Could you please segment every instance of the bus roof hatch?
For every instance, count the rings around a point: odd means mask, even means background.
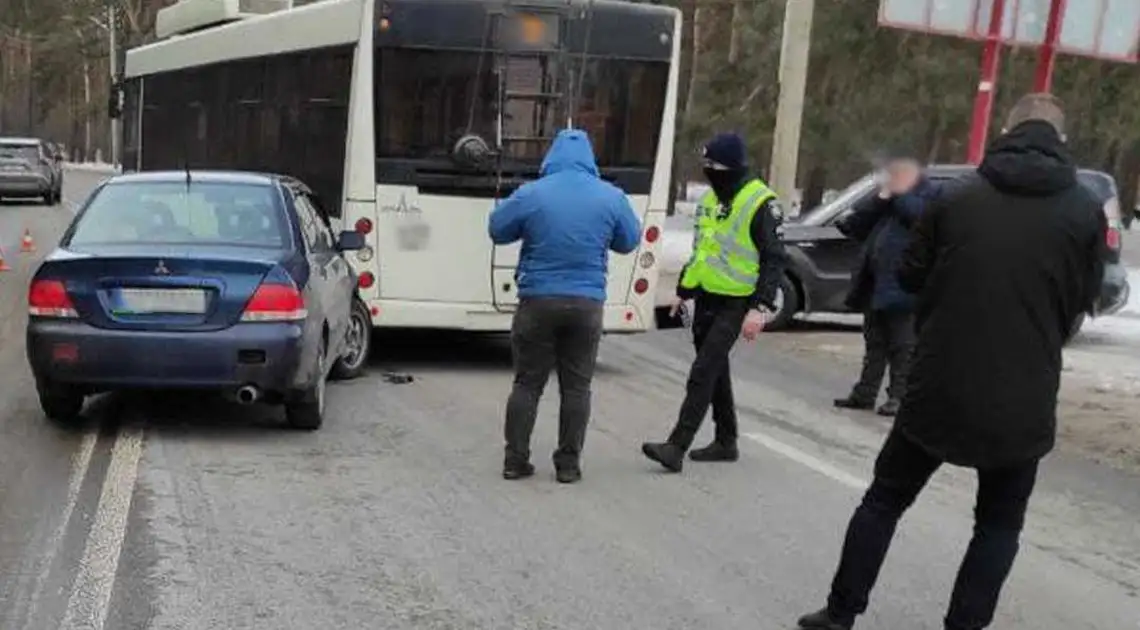
[[[157,39],[164,39],[255,16],[291,9],[293,4],[292,0],[179,0],[174,4],[161,10],[156,14],[155,30]]]

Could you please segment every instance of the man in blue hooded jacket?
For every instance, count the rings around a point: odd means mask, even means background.
[[[520,302],[513,320],[511,336],[515,375],[506,410],[504,479],[517,479],[532,476],[535,470],[530,461],[530,442],[540,398],[552,369],[557,369],[560,393],[559,444],[553,456],[558,481],[567,484],[581,479],[580,457],[590,412],[590,388],[602,332],[609,250],[624,254],[633,252],[640,242],[641,224],[624,192],[601,179],[588,136],[581,130],[561,130],[542,162],[540,179],[523,185],[491,212],[488,232],[496,246],[522,241],[516,280]]]

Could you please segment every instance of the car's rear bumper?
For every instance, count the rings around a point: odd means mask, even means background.
[[[1121,264],[1111,264],[1106,266],[1102,283],[1101,292],[1096,305],[1096,315],[1108,315],[1117,312],[1127,304],[1130,292],[1127,269]]]
[[[48,179],[35,175],[21,176],[8,176],[0,175],[0,196],[36,196],[48,193],[51,189],[53,183]]]
[[[267,395],[282,394],[301,386],[297,381],[303,354],[303,331],[301,325],[290,323],[259,323],[241,324],[222,330],[206,332],[162,332],[113,330],[97,328],[81,322],[31,319],[27,329],[27,354],[34,375],[39,380],[82,387],[94,391],[128,388],[206,388],[228,390],[251,384]]]

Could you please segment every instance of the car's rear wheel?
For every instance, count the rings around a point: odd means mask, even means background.
[[[294,399],[287,402],[285,407],[287,423],[293,428],[310,431],[319,429],[322,425],[325,403],[325,392],[328,378],[327,353],[327,342],[322,341],[318,351],[317,366],[317,378],[315,383],[307,389],[299,393]]]
[[[765,331],[776,331],[786,329],[800,308],[800,299],[799,292],[795,284],[789,276],[783,274],[777,291],[776,304],[776,310],[765,327]]]
[[[372,333],[372,324],[371,315],[367,307],[359,300],[354,299],[351,311],[346,336],[344,353],[333,363],[331,375],[333,379],[344,380],[352,379],[362,375],[366,368]]]
[[[72,387],[42,383],[37,385],[37,390],[41,406],[46,416],[51,420],[62,423],[74,423],[80,420],[85,397],[82,391]]]
[[[48,192],[41,196],[42,197],[44,204],[50,206],[54,205],[55,194],[53,190]]]

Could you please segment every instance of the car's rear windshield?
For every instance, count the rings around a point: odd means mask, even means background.
[[[278,195],[272,186],[260,184],[197,182],[113,182],[100,189],[84,209],[65,244],[71,247],[102,244],[220,245],[284,249],[290,242],[288,224],[284,219]]]
[[[1093,192],[1102,203],[1117,196],[1117,188],[1114,178],[1106,173],[1095,171],[1085,171],[1083,170],[1078,172],[1078,178],[1081,184]]]
[[[38,147],[34,145],[24,144],[6,144],[0,141],[0,158],[16,158],[32,160],[38,159],[39,155]]]

